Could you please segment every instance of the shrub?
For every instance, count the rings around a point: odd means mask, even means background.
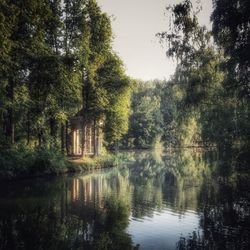
[[[56,150],[52,150],[45,148],[36,148],[32,149],[26,146],[20,145],[9,147],[2,148],[1,146],[0,150],[0,180],[6,179],[8,180],[18,178],[27,177],[31,175],[50,174],[56,174],[63,171],[67,166],[67,162],[64,155],[62,155],[60,151]]]

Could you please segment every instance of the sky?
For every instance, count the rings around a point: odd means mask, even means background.
[[[97,0],[103,11],[107,13],[111,17],[114,36],[113,47],[123,61],[125,65],[127,75],[137,79],[147,80],[158,79],[168,79],[174,72],[176,65],[172,60],[166,58],[166,48],[163,48],[155,34],[162,31],[166,31],[168,26],[168,17],[164,15],[166,5],[179,3],[179,0]],[[212,0],[200,0],[203,7],[203,9],[199,15],[199,19],[201,24],[211,27],[209,20],[212,9]]]

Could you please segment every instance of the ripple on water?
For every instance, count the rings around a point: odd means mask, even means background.
[[[199,218],[198,214],[194,211],[186,211],[180,214],[172,211],[171,209],[166,208],[161,211],[154,211],[152,217],[145,216],[139,219],[132,216],[127,230],[128,234],[132,237],[134,244],[139,244],[141,249],[176,249],[176,243],[179,241],[180,237],[184,237],[188,236],[191,232],[196,231],[199,227]]]

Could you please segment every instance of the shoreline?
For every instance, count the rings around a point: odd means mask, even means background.
[[[91,157],[80,158],[74,160],[67,157],[63,159],[64,163],[62,168],[54,167],[53,169],[47,168],[49,169],[39,170],[39,166],[33,166],[33,168],[38,169],[33,173],[28,169],[22,172],[18,173],[19,169],[21,167],[15,167],[12,171],[17,173],[13,174],[8,173],[8,170],[0,172],[0,181],[5,182],[9,182],[18,181],[35,178],[39,178],[49,176],[57,176],[65,174],[76,173],[83,173],[94,170],[117,167],[118,165],[118,157],[113,154],[107,154],[106,155],[90,158]]]

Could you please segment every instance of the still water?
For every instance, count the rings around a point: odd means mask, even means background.
[[[250,185],[248,167],[246,159],[232,153],[219,155],[213,152],[204,153],[186,150],[181,152],[131,152],[120,155],[120,166],[116,168],[79,175],[42,179],[1,184],[0,193],[0,249],[119,249],[250,249]]]

